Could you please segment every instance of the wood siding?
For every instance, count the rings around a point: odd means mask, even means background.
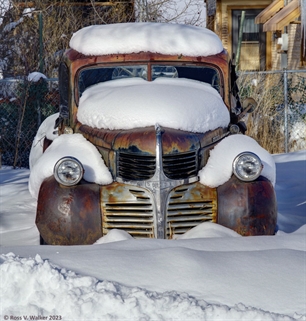
[[[232,30],[232,11],[237,10],[264,9],[271,4],[274,0],[258,0],[254,1],[238,0],[216,0],[216,12],[215,16],[208,19],[210,23],[207,27],[213,30],[220,38],[224,47],[228,52],[230,57],[232,57],[232,43],[233,39]],[[288,31],[289,40],[288,47],[288,69],[298,69],[301,65],[300,61],[301,53],[301,26],[298,24],[289,24],[286,28]],[[266,63],[265,70],[274,70],[281,69],[281,54],[277,42],[277,38],[275,32],[266,32]],[[242,42],[242,51],[240,61],[240,66],[242,70],[248,69],[249,66],[252,69],[258,69],[258,61],[254,60],[252,62],[249,57],[256,54],[255,50],[257,50],[257,57],[258,55],[258,49],[254,47],[252,49],[252,42],[245,45]]]

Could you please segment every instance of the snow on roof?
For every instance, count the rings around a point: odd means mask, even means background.
[[[150,126],[157,124],[166,127],[194,132],[204,132],[218,128],[228,126],[230,120],[228,110],[218,92],[208,84],[197,81],[185,79],[165,78],[158,78],[151,82],[146,81],[140,78],[130,78],[128,79],[119,79],[97,84],[86,89],[80,99],[77,117],[80,122],[89,126],[97,128],[120,129],[129,129]]]
[[[70,41],[70,47],[79,52],[86,55],[98,55],[149,52],[172,55],[205,56],[217,54],[223,51],[223,46],[218,36],[211,31],[205,28],[188,25],[179,24],[155,23],[146,22],[144,23],[127,23],[103,25],[94,25],[86,27],[74,33]]]

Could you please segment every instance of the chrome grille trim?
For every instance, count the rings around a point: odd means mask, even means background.
[[[164,173],[162,157],[162,136],[163,132],[161,127],[157,124],[155,125],[156,137],[156,152],[155,165],[156,167],[155,172],[152,178],[145,180],[130,180],[120,177],[120,175],[117,175],[116,180],[121,183],[128,184],[148,189],[151,193],[153,199],[154,207],[154,213],[153,215],[154,223],[153,227],[154,237],[158,238],[163,239],[167,237],[166,207],[168,195],[172,189],[182,185],[193,183],[199,180],[197,175],[188,178],[178,179],[171,179],[167,177]]]

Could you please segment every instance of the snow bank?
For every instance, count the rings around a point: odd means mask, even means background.
[[[265,177],[271,181],[273,185],[275,185],[276,175],[276,170],[274,161],[272,156],[253,139],[251,137],[243,135],[232,135],[224,139],[213,148],[210,153],[210,156],[206,165],[199,173],[200,181],[201,183],[210,187],[216,187],[221,185],[228,181],[232,175],[232,164],[236,156],[242,152],[249,151],[257,154],[260,158],[264,166],[261,175]]]
[[[44,179],[53,175],[54,164],[61,158],[67,156],[71,156],[77,158],[82,164],[84,168],[84,179],[89,182],[93,182],[104,185],[112,182],[112,177],[101,156],[97,149],[80,134],[63,134],[54,140],[45,152],[35,163],[31,171],[29,181],[29,191],[33,197],[37,198],[40,186]]]
[[[72,271],[53,264],[48,260],[44,260],[38,255],[33,258],[20,258],[11,253],[0,256],[1,287],[0,296],[3,315],[24,316],[32,315],[45,317],[51,315],[61,316],[62,320],[88,320],[89,315],[91,320],[196,320],[281,320],[292,320],[290,317],[264,311],[260,309],[246,306],[240,303],[232,307],[220,304],[210,304],[203,300],[199,300],[185,293],[179,293],[175,291],[161,293],[150,291],[137,287],[128,287],[118,283],[104,280],[99,280],[93,277],[78,275]]]
[[[192,80],[184,79],[180,79],[158,78],[151,82],[146,81],[140,78],[132,78],[130,79],[121,79],[97,84],[85,90],[80,99],[79,107],[77,117],[80,122],[89,126],[98,128],[121,129],[130,129],[140,127],[152,126],[157,123],[162,126],[194,132],[205,132],[220,127],[227,127],[230,121],[228,110],[218,92],[208,84]]]
[[[136,240],[116,231],[102,244],[83,246],[39,246],[39,235],[35,225],[36,203],[27,190],[29,170],[2,167],[0,178],[0,233],[1,253],[8,253],[0,257],[0,319],[4,320],[4,315],[24,316],[41,315],[47,317],[54,314],[61,315],[64,320],[208,320],[272,320],[276,321],[289,320],[306,321],[305,294],[305,236],[306,230],[305,203],[306,150],[294,153],[274,155],[277,168],[276,191],[279,211],[278,222],[280,229],[276,236],[234,237],[226,228],[205,223],[189,233],[189,239],[175,240],[164,240],[152,239]],[[198,238],[192,238],[198,233]]]
[[[83,54],[88,55],[122,54],[127,53],[150,52],[172,55],[205,56],[217,54],[223,51],[223,46],[218,36],[208,29],[189,25],[172,24],[164,23],[147,23],[126,23],[102,25],[95,25],[86,27],[73,34],[73,36],[70,41],[70,47]]]

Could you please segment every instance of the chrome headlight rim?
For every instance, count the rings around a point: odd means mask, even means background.
[[[239,180],[247,182],[255,181],[261,174],[263,167],[262,161],[261,160],[258,155],[252,152],[246,151],[237,155],[234,160],[232,166],[233,172],[234,174]],[[245,168],[241,168],[242,164],[242,160],[247,158],[252,159],[254,164],[255,164],[253,168],[253,173],[248,174],[245,166]],[[244,171],[244,175],[242,175],[242,171]]]
[[[84,173],[84,169],[82,164],[77,158],[70,156],[66,156],[61,158],[56,162],[56,163],[54,167],[54,176],[57,182],[62,185],[65,186],[72,186],[76,185],[80,182],[83,177]],[[65,162],[68,163],[76,165],[74,166],[76,167],[72,170],[76,169],[77,173],[75,178],[71,180],[68,179],[64,181],[62,173],[60,173],[61,167]]]

